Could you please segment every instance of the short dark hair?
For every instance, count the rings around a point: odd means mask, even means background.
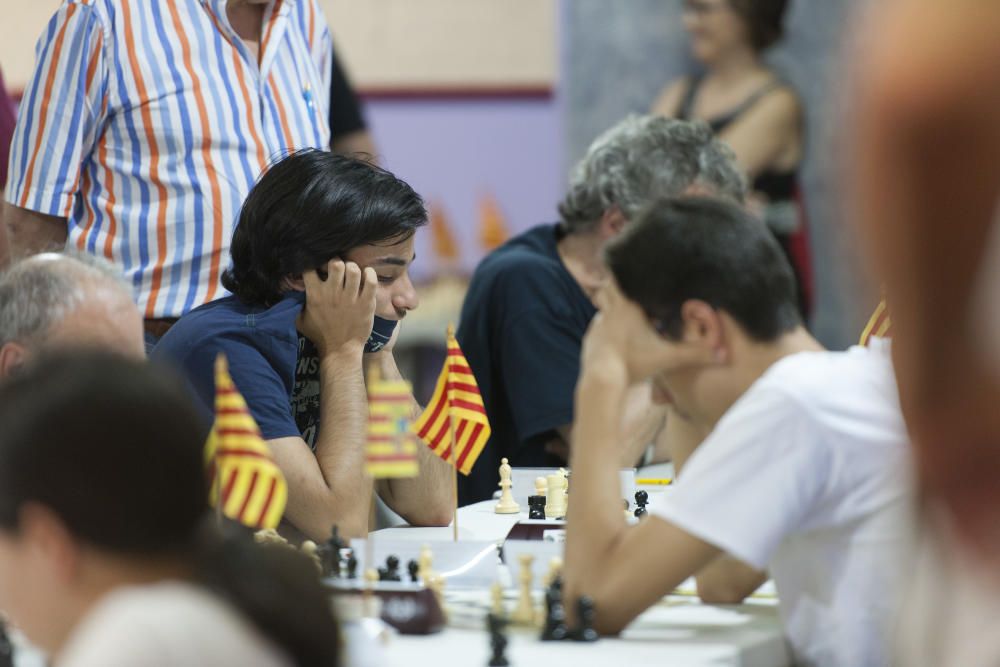
[[[250,535],[227,524],[219,527],[209,511],[209,486],[203,453],[207,427],[181,380],[167,370],[99,350],[60,352],[27,365],[25,372],[0,384],[0,530],[16,535],[21,527],[21,510],[26,503],[39,503],[58,516],[80,542],[109,553],[140,559],[165,557],[190,566],[195,582],[226,600],[299,665],[339,665],[340,643],[336,620],[313,564],[300,554],[282,548],[255,545]]]
[[[784,32],[784,19],[790,0],[729,0],[731,6],[743,19],[747,27],[753,48],[758,52],[763,51],[782,39]]]
[[[272,166],[252,189],[242,207],[231,245],[232,264],[222,275],[222,285],[246,304],[270,306],[282,299],[284,278],[315,269],[359,246],[406,238],[428,221],[423,200],[409,185],[389,172],[366,161],[325,151],[308,149],[293,153]]]
[[[606,261],[624,295],[642,308],[664,335],[676,340],[682,333],[681,307],[688,300],[701,300],[731,315],[752,340],[770,342],[802,323],[796,305],[796,284],[792,270],[778,243],[764,224],[736,205],[718,198],[686,197],[658,200],[643,212],[606,250]]]

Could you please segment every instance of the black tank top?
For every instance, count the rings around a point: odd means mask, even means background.
[[[796,170],[765,170],[756,177],[752,185],[753,190],[765,194],[772,203],[795,199],[798,187]],[[761,87],[735,108],[724,114],[705,121],[717,136],[761,99],[771,92],[785,85],[779,80],[775,80]],[[702,82],[702,77],[693,77],[689,83],[675,117],[682,120],[692,120],[691,115],[696,97]]]

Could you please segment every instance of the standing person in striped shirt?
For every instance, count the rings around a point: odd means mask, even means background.
[[[159,338],[182,313],[225,294],[218,281],[228,261],[228,244],[239,207],[266,164],[275,156],[305,147],[327,148],[331,39],[317,0],[174,0],[165,3],[130,0],[64,0],[38,43],[36,69],[24,95],[11,152],[5,219],[14,256],[66,244],[111,259],[133,286],[151,339]]]

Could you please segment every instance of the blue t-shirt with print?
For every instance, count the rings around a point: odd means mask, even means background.
[[[318,354],[314,345],[297,331],[296,320],[305,303],[305,293],[289,292],[281,301],[269,308],[248,306],[233,295],[211,302],[191,311],[180,319],[157,344],[150,357],[154,360],[174,366],[187,380],[207,421],[214,412],[214,360],[220,352],[226,356],[233,381],[245,400],[265,439],[300,436],[313,448],[319,427],[320,411]]]

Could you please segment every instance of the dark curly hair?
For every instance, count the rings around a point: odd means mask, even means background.
[[[729,0],[730,4],[736,13],[740,15],[746,23],[753,48],[760,53],[780,40],[784,33],[784,19],[790,0]]]
[[[268,307],[282,299],[284,279],[321,267],[329,261],[359,246],[406,238],[428,222],[423,200],[409,185],[389,172],[363,160],[314,149],[294,152],[269,168],[252,189],[242,207],[231,245],[232,264],[222,275],[222,285],[246,304]]]

